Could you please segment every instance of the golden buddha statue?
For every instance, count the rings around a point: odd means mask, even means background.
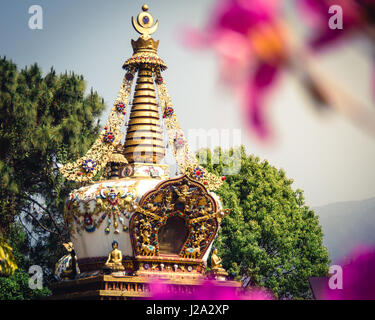
[[[217,249],[214,249],[211,258],[211,268],[214,273],[226,273],[225,269],[223,268],[221,264],[222,260],[217,254]]]
[[[108,258],[105,264],[105,266],[107,269],[111,269],[113,271],[122,271],[124,270],[124,266],[122,264],[122,253],[118,248],[118,242],[113,240],[112,245],[113,250],[109,253]]]

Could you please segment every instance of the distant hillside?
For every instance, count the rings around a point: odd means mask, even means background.
[[[375,245],[375,198],[359,201],[343,202],[331,204],[325,206],[313,208],[316,214],[319,215],[324,234],[324,245],[328,248],[332,262],[336,262],[349,253],[356,245],[363,244],[370,244]]]

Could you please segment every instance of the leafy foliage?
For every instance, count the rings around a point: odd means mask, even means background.
[[[8,242],[12,243],[13,251],[13,256],[15,263],[17,263],[18,267],[16,271],[6,277],[0,277],[0,300],[26,300],[39,298],[52,294],[46,285],[41,289],[32,290],[29,286],[29,280],[30,276],[27,271],[28,271],[30,266],[39,262],[33,258],[33,248],[30,248],[27,234],[20,225],[12,224],[9,229],[9,233],[7,234]]]
[[[13,275],[9,277],[4,277],[0,278],[0,300],[26,300],[40,298],[46,296],[50,294],[50,290],[46,287],[42,289],[37,289],[33,290],[29,288],[29,274],[25,271],[19,268]]]
[[[30,261],[45,267],[49,277],[58,256],[64,254],[61,244],[69,236],[65,233],[62,214],[65,201],[69,193],[76,185],[65,180],[59,172],[58,168],[62,164],[75,159],[84,154],[97,137],[100,129],[99,123],[96,119],[104,109],[104,100],[93,90],[86,94],[86,86],[83,77],[72,73],[58,74],[52,69],[44,76],[37,64],[19,70],[15,64],[5,58],[0,58],[0,234],[7,237],[14,224],[24,224],[26,230]],[[21,281],[23,276],[21,270],[13,276]]]
[[[224,152],[218,149],[212,153],[208,150],[201,150],[200,154],[207,154],[207,170],[222,176],[228,165],[232,160],[239,170],[234,174],[226,176],[226,182],[217,192],[226,208],[233,210],[223,221],[221,229],[215,243],[223,260],[223,265],[229,273],[241,278],[249,285],[269,288],[279,298],[310,298],[311,294],[308,281],[309,277],[326,275],[328,271],[328,252],[322,243],[323,234],[317,217],[311,209],[305,204],[302,190],[293,191],[292,187],[293,180],[287,178],[284,170],[278,170],[266,161],[261,161],[258,157],[247,156],[244,147]]]

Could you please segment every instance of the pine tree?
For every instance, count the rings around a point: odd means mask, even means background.
[[[58,169],[61,164],[74,160],[85,153],[99,134],[100,126],[97,119],[105,107],[103,99],[92,90],[86,95],[86,85],[83,77],[72,73],[57,75],[53,68],[44,76],[37,63],[20,71],[15,64],[4,57],[0,59],[0,235],[6,238],[16,222],[26,224],[25,232],[31,232],[27,241],[31,241],[32,237],[36,238],[34,245],[29,253],[31,263],[33,260],[47,268],[50,273],[57,258],[64,253],[60,243],[69,239],[63,228],[63,207],[70,190],[77,186],[62,177]],[[38,250],[41,245],[44,250]]]

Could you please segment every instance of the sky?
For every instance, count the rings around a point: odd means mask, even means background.
[[[215,0],[174,1],[170,0],[149,0],[150,13],[159,21],[159,27],[153,37],[160,40],[158,54],[167,63],[168,68],[163,75],[175,109],[184,131],[203,129],[227,130],[233,135],[240,130],[242,143],[246,146],[247,152],[268,160],[272,165],[286,170],[288,177],[294,179],[293,187],[304,189],[307,204],[314,207],[334,202],[359,200],[375,197],[375,137],[369,136],[341,115],[329,112],[321,114],[316,111],[297,81],[290,75],[286,74],[267,103],[267,110],[276,138],[269,143],[262,143],[246,130],[241,118],[239,102],[232,92],[219,82],[218,62],[215,55],[208,51],[197,51],[182,45],[182,29],[187,26],[201,28],[205,26]],[[21,68],[37,62],[45,74],[53,66],[57,72],[73,71],[84,76],[88,89],[93,88],[105,99],[107,110],[101,118],[103,127],[112,104],[117,95],[124,73],[121,67],[124,61],[132,55],[130,40],[139,38],[131,25],[131,18],[140,12],[144,1],[126,0],[16,0],[0,0],[0,55],[9,57]],[[325,53],[319,57],[320,65],[326,72],[365,104],[374,107],[370,89],[370,80],[373,69],[369,48],[363,41],[356,41],[338,51]],[[30,16],[28,12],[30,5],[40,5],[43,10],[43,30],[31,30],[28,25]],[[198,148],[192,140],[193,149]]]

